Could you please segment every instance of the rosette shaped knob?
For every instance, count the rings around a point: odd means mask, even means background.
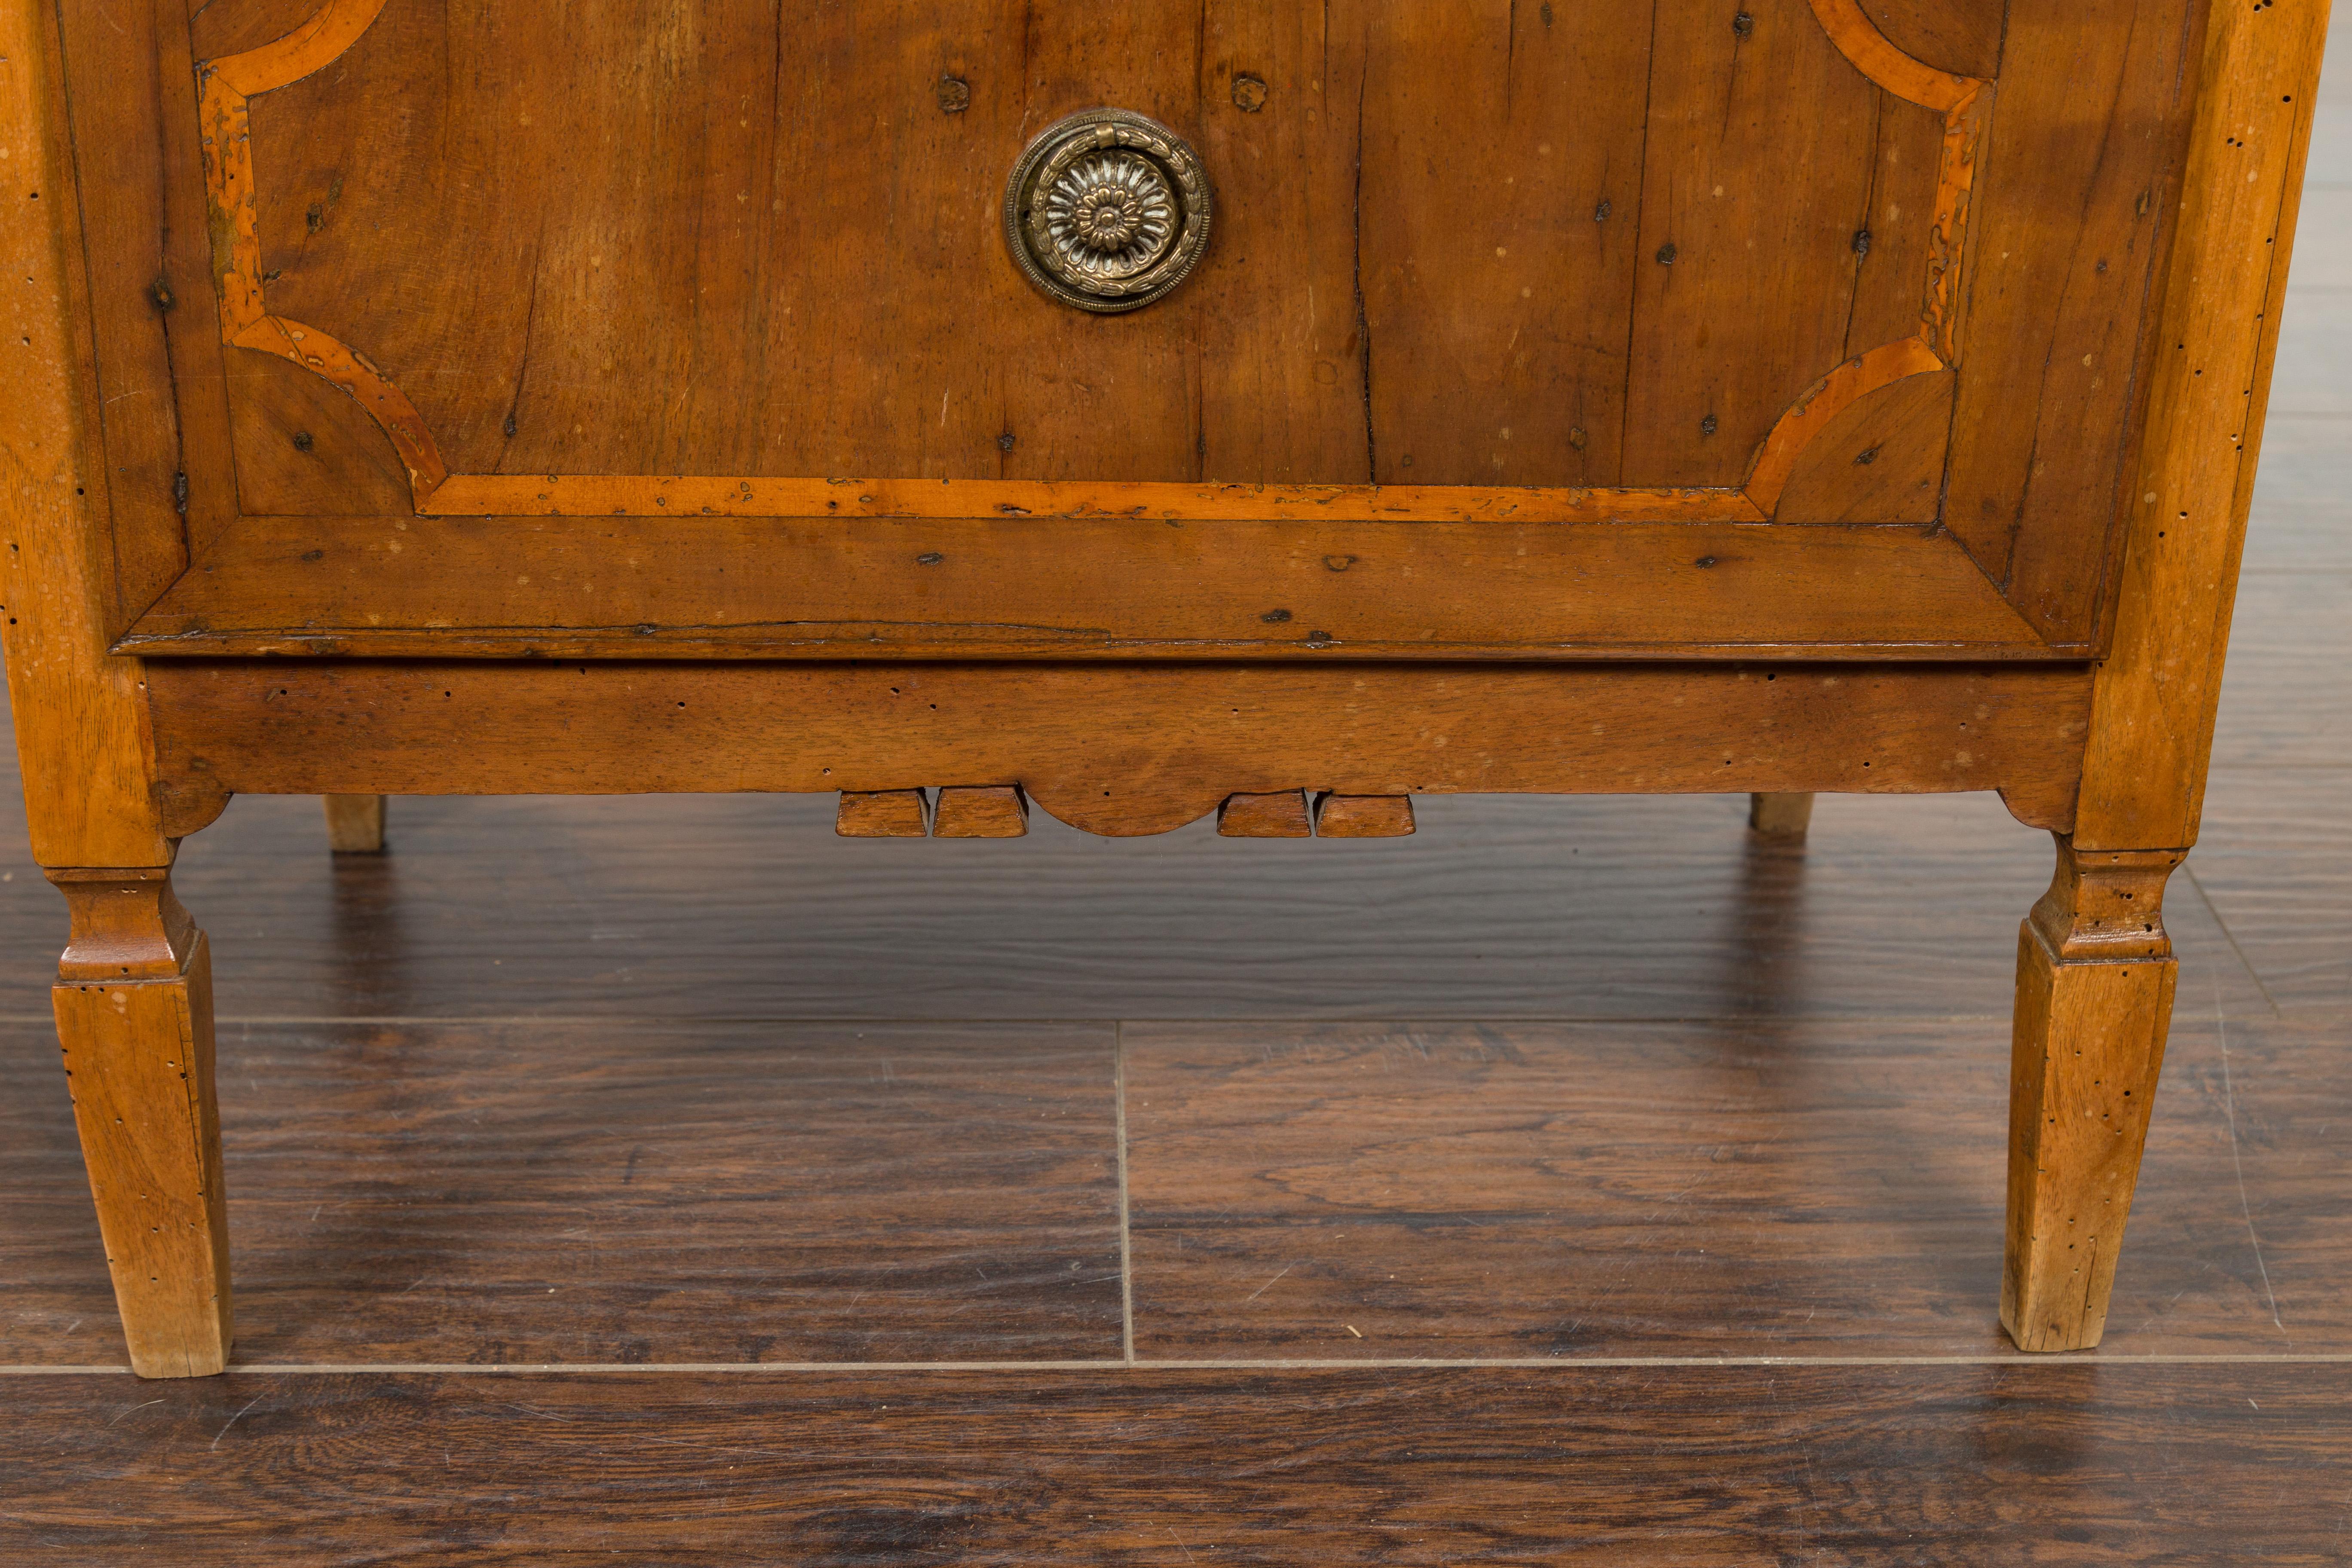
[[[1059,121],[1032,142],[1016,164],[1007,188],[1004,214],[1007,238],[1015,261],[1041,291],[1066,304],[1098,313],[1124,312],[1150,304],[1181,285],[1204,254],[1211,228],[1212,197],[1205,173],[1194,150],[1167,128],[1139,113],[1106,109],[1086,111]]]

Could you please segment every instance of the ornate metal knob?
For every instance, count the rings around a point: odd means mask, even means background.
[[[1106,108],[1071,116],[1047,130],[1025,149],[1009,180],[1004,208],[1005,231],[1014,259],[1033,283],[1055,300],[1090,311],[1111,314],[1136,310],[1162,297],[1183,281],[1206,250],[1213,197],[1197,153],[1171,130],[1140,114]]]

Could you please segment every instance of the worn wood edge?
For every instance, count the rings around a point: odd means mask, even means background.
[[[1921,338],[1944,363],[1957,366],[1963,353],[1967,245],[1977,164],[1985,143],[1993,94],[1989,90],[1973,90],[1948,112],[1941,146],[1929,240],[1929,277],[1921,321]]]
[[[157,819],[139,665],[107,656],[113,549],[85,308],[80,208],[66,125],[62,49],[54,8],[27,0],[0,3],[0,148],[8,152],[10,216],[0,226],[0,263],[10,281],[0,310],[14,368],[0,388],[0,579],[7,669],[34,858],[43,866],[165,867],[173,853]]]
[[[44,873],[66,898],[69,917],[69,940],[58,963],[58,978],[63,982],[121,982],[176,978],[184,972],[195,931],[191,917],[175,898],[168,867],[145,868],[58,868]]]
[[[472,475],[451,475],[417,506],[419,515],[434,517],[846,517],[938,519],[1010,518],[1093,518],[1160,521],[1292,520],[1517,522],[1635,521],[1756,522],[1764,515],[1737,489],[1539,488],[1412,485],[1279,485],[1143,481],[736,478],[691,476]]]
[[[211,271],[223,343],[235,344],[238,335],[264,316],[256,191],[250,148],[247,100],[222,78],[200,66],[199,123],[212,260]]]
[[[1148,520],[671,520],[656,531],[635,520],[241,519],[114,647],[150,657],[775,658],[2056,658],[1951,537],[1920,525],[1479,524],[1232,521],[1174,527]],[[532,586],[481,595],[470,610],[441,575],[454,570],[483,584],[526,578]],[[665,574],[670,563],[698,561],[729,569],[697,577]],[[852,595],[811,598],[806,585],[838,582]],[[1769,586],[1735,592],[1727,578],[1742,573]],[[805,569],[761,586],[787,560]]]
[[[1752,641],[1494,642],[1359,641],[1310,644],[1206,637],[1081,639],[1057,637],[989,636],[893,643],[883,639],[894,628],[868,622],[789,627],[755,624],[732,636],[636,632],[633,627],[454,631],[194,633],[123,644],[121,650],[163,660],[286,658],[408,661],[447,658],[488,663],[521,659],[610,662],[656,658],[688,663],[899,662],[914,665],[973,661],[1059,662],[1083,657],[1126,664],[1209,661],[1385,665],[1434,661],[1577,666],[1634,662],[1733,664],[1765,661],[1803,664],[1846,658],[1860,666],[1920,662],[2038,665],[2079,663],[2084,651],[2028,643],[1804,641],[1763,637]]]
[[[2098,668],[2075,840],[2084,849],[2188,849],[2198,837],[2218,700],[2278,337],[2329,16],[2328,0],[2273,0],[2261,6],[2216,5],[2209,19],[2178,220],[2166,273],[2154,374],[2138,447],[2144,468],[2131,489],[2108,653]]]
[[[1232,794],[1217,806],[1217,826],[1220,837],[1248,838],[1305,838],[1313,837],[1312,815],[1306,790],[1297,788],[1270,792]]]
[[[2168,941],[2144,956],[2066,959],[2039,920],[2029,917],[2019,932],[2000,1321],[2020,1351],[2039,1354],[2092,1350],[2103,1337],[2168,1034],[2179,967]]]
[[[924,788],[840,792],[836,807],[835,836],[853,838],[903,838],[927,837],[931,811],[928,792]]]
[[[1945,364],[1958,363],[1961,342],[1962,281],[1969,214],[1977,159],[1982,145],[1990,82],[1929,66],[1897,48],[1868,16],[1858,0],[1810,0],[1815,16],[1841,54],[1870,81],[1893,96],[1945,115],[1929,240],[1929,266],[1921,316],[1920,341]],[[1769,512],[1773,503],[1758,494],[1759,504]]]
[[[2163,920],[2162,903],[2167,881],[2186,858],[2179,850],[2126,851],[2081,849],[2065,835],[2057,835],[2057,860],[2051,886],[2027,917],[2055,962],[2161,960],[2172,956],[2173,947]]]
[[[414,503],[421,503],[447,476],[431,433],[408,398],[365,356],[319,329],[269,314],[264,302],[257,223],[257,189],[251,158],[249,98],[290,84],[331,62],[348,49],[378,16],[385,0],[331,0],[300,26],[261,48],[199,64],[201,142],[214,262],[213,272],[223,341],[227,345],[284,356],[340,387],[373,417],[392,442],[407,472]]]
[[[992,785],[948,785],[940,787],[931,836],[940,838],[1005,839],[1027,836],[1029,802],[1022,787],[1018,784]]]
[[[1314,805],[1315,836],[1319,838],[1391,838],[1413,836],[1417,828],[1412,795],[1365,795],[1324,792],[1317,796]]]
[[[2020,821],[2062,832],[2071,822],[2091,677],[2084,666],[1746,668],[1681,664],[1553,671],[1519,665],[943,665],[399,662],[174,661],[154,667],[151,688],[167,798],[202,802],[224,794],[582,794],[887,792],[929,776],[1014,780],[1041,809],[1075,826],[1116,836],[1164,832],[1210,815],[1228,797],[1304,788],[1355,795],[1479,793],[1928,793],[1998,789]]]
[[[132,1371],[142,1378],[201,1377],[225,1371],[235,1337],[224,1178],[215,1080],[214,1013],[208,942],[203,931],[184,925],[184,945],[174,973],[156,978],[62,978],[51,988],[52,1006],[73,1108]],[[168,1039],[173,1057],[158,1063],[152,1053],[158,1039]],[[76,1068],[76,1051],[99,1057],[98,1068]]]

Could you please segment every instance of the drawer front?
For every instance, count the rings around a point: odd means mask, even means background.
[[[334,519],[599,519],[627,552],[694,538],[678,519],[1090,520],[1860,527],[1902,529],[1911,580],[1940,552],[1955,646],[2084,653],[2095,644],[2149,307],[2187,111],[2182,66],[2197,28],[2191,0],[2095,0],[2004,20],[1999,0],[1337,0],[1313,6],[1226,0],[856,0],[804,7],[639,0],[552,7],[526,0],[212,0],[184,44],[197,86],[167,147],[164,184],[200,190],[206,219],[181,335],[217,313],[216,361],[174,348],[180,405],[217,398],[217,441],[197,453],[198,514],[315,521],[330,558],[356,536]],[[1164,299],[1128,314],[1074,310],[1023,276],[1005,229],[1006,184],[1025,146],[1067,114],[1108,106],[1150,117],[1190,145],[1214,204],[1201,264]],[[158,646],[223,622],[217,603],[150,626]],[[78,75],[123,51],[83,17]],[[1626,647],[1710,640],[1682,620]],[[888,595],[823,620],[887,620]],[[1714,566],[1726,551],[1671,546],[1658,557]]]

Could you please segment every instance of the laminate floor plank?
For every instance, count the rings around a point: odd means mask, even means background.
[[[1118,1194],[1108,1033],[1068,1026],[813,1026],[649,1030],[594,1026],[247,1026],[223,1038],[221,1079],[243,1363],[1106,1360],[1119,1354]],[[2006,1041],[1998,1025],[1132,1025],[1124,1031],[1137,1350],[1145,1358],[2007,1353],[1991,1313],[1999,1266]],[[2118,1354],[2352,1349],[2352,1146],[2327,1135],[2352,1119],[2340,1051],[2347,1020],[2228,1020],[2190,992],[2178,1018],[2107,1344]],[[0,1075],[2,1363],[110,1365],[121,1349],[68,1118],[31,1049]]]
[[[1067,1025],[763,1025],[705,1027],[604,1023],[586,1026],[248,1026],[221,1032],[218,1073],[236,1299],[236,1357],[242,1362],[677,1362],[1112,1359],[1122,1354],[1114,1046],[1108,1026]],[[124,1352],[53,1047],[36,1025],[0,1030],[0,1363],[119,1363]]]
[[[2345,675],[2352,668],[2352,571],[2251,574],[2241,580],[2214,743],[2214,763],[2221,766],[2352,768],[2352,702],[2344,692]],[[2239,690],[2260,692],[2260,700],[2231,701]],[[2352,532],[2338,513],[2338,531]],[[2352,806],[2343,806],[2338,814],[2352,817]]]
[[[2307,183],[2299,211],[2289,288],[2298,290],[2323,288],[2352,288],[2352,186],[2312,185]]]
[[[2347,505],[2352,505],[2352,416],[2297,415],[2273,411],[2265,426],[2245,563],[2248,570],[2337,569],[2336,561],[2326,556],[2305,556],[2294,548],[2305,542],[2322,548],[2343,532]],[[2318,520],[2334,519],[2334,530],[2283,531],[2271,523],[2272,508],[2311,508]]]
[[[1985,1365],[937,1373],[921,1373],[239,1375],[168,1385],[88,1376],[10,1379],[11,1414],[47,1439],[26,1449],[0,1521],[0,1557],[78,1563],[153,1557],[181,1565],[635,1563],[953,1564],[1481,1563],[1738,1565],[1814,1562],[1880,1565],[2155,1563],[2313,1568],[2343,1561],[2352,1365]]]
[[[1125,1045],[1137,1353],[1147,1359],[2004,1353],[2009,1348],[1991,1310],[2000,1285],[2009,1038],[1999,1026],[1808,1023],[1798,1025],[1130,1025]],[[2352,1124],[2352,1088],[2339,1066],[2346,1018],[2297,1026],[2223,1019],[2184,991],[2105,1344],[2114,1355],[2352,1350],[2351,1147],[2328,1132]]]
[[[2352,414],[2352,289],[2289,289],[2274,368],[2270,406],[2284,415]]]
[[[2185,868],[2277,1006],[2285,1012],[2342,1012],[2352,1008],[2352,769],[2216,766],[2209,779],[2203,834]],[[2168,900],[2167,920],[2185,900],[2178,894]],[[2194,992],[2184,978],[2184,996]]]
[[[2314,124],[2306,171],[2305,199],[2316,189],[2352,187],[2352,47],[2344,43],[2345,30],[2339,26],[2333,27],[2315,106]],[[2303,252],[2299,241],[2297,265]]]
[[[2315,113],[2313,134],[2306,173],[2306,197],[2314,188],[2352,187],[2352,89],[2347,86],[2345,79],[2352,76],[2352,68],[2336,63],[2347,52],[2340,43],[2330,53],[2330,64]],[[2333,36],[2341,38],[2340,29]]]
[[[2016,924],[2049,881],[2053,850],[1988,795],[1824,797],[1803,851],[1759,845],[1745,829],[1746,797],[1429,797],[1410,840],[1326,841],[1221,839],[1209,821],[1156,839],[1099,840],[1038,816],[1016,842],[837,839],[828,798],[734,796],[394,799],[384,857],[329,857],[315,800],[248,797],[184,846],[174,886],[211,936],[223,1018],[500,1016],[1083,1018],[1240,1016],[1986,1016],[2007,1012]],[[24,859],[22,831],[0,830],[13,880],[0,888],[0,1016],[44,1018],[63,904]],[[2190,962],[2224,966],[2234,996],[2260,997],[2219,932],[2184,908],[2174,929]]]

